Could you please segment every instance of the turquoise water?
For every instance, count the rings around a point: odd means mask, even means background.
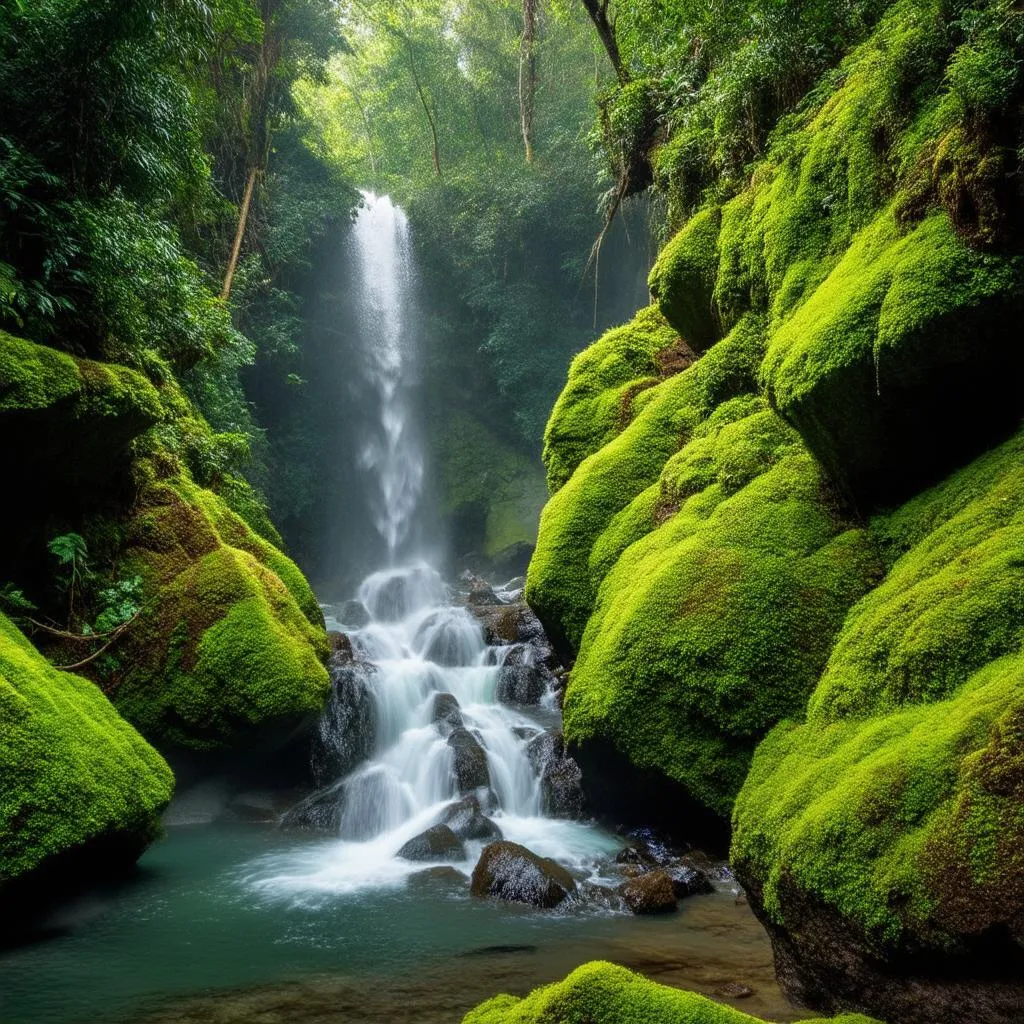
[[[222,824],[175,827],[142,858],[136,879],[115,890],[83,899],[63,912],[52,938],[0,955],[0,1019],[5,1024],[67,1024],[71,1022],[270,1021],[458,1021],[466,1009],[497,991],[524,992],[594,958],[612,959],[668,982],[711,993],[721,984],[738,980],[755,989],[754,996],[734,1005],[781,1020],[798,1019],[774,986],[768,941],[748,910],[728,892],[688,900],[674,916],[653,919],[589,912],[556,914],[471,899],[466,878],[451,873],[414,877],[390,889],[318,898],[315,904],[264,897],[251,881],[267,858],[303,854],[325,841],[290,837],[268,825]]]

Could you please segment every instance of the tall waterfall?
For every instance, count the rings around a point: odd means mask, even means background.
[[[356,314],[365,383],[376,399],[376,420],[366,424],[359,452],[359,464],[367,473],[370,510],[377,531],[385,544],[389,563],[393,563],[410,533],[423,488],[424,458],[411,415],[410,390],[415,374],[414,352],[411,341],[417,328],[414,311],[414,277],[407,217],[390,199],[363,192],[363,202],[352,231],[359,276]]]
[[[618,844],[599,829],[553,807],[543,788],[553,767],[571,776],[579,769],[562,752],[546,642],[539,623],[521,602],[508,611],[523,616],[534,632],[523,642],[488,645],[479,619],[457,603],[436,569],[417,558],[415,525],[423,489],[424,461],[408,398],[415,371],[414,332],[410,328],[414,279],[406,217],[388,199],[367,194],[355,225],[361,280],[358,322],[365,380],[377,399],[377,419],[368,426],[360,458],[372,486],[374,523],[386,547],[386,566],[365,579],[349,601],[328,611],[327,628],[346,634],[355,660],[336,659],[332,669],[334,692],[319,730],[320,789],[288,813],[284,824],[334,834],[336,844],[304,846],[264,862],[250,881],[268,894],[299,896],[353,891],[398,882],[425,865],[406,854],[406,844],[436,824],[447,824],[460,840],[443,859],[468,873],[485,843],[503,836],[586,874]],[[513,603],[515,595],[499,590],[487,600]],[[498,692],[512,678],[512,692]]]

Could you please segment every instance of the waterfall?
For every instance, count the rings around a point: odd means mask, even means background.
[[[414,381],[415,366],[412,340],[417,329],[414,305],[414,277],[408,221],[403,211],[388,199],[366,192],[352,231],[359,279],[356,313],[364,382],[376,401],[376,420],[367,424],[359,452],[359,464],[368,476],[369,505],[374,525],[385,545],[389,564],[393,564],[403,544],[409,539],[423,489],[424,459],[411,414],[409,393]]]
[[[552,816],[550,769],[557,764],[571,794],[574,765],[551,730],[560,724],[551,689],[554,678],[538,649],[551,656],[538,621],[521,602],[509,610],[531,622],[529,642],[489,646],[478,617],[453,601],[447,585],[431,564],[413,559],[423,486],[424,461],[408,400],[415,371],[414,333],[411,329],[413,275],[407,218],[387,199],[366,194],[354,228],[360,276],[359,325],[365,384],[376,398],[377,417],[367,428],[360,461],[368,476],[374,523],[386,547],[386,567],[366,577],[351,600],[328,610],[327,628],[347,635],[353,658],[336,660],[332,667],[333,692],[312,757],[322,787],[287,814],[283,824],[335,834],[335,845],[310,845],[264,861],[250,882],[273,896],[347,892],[396,883],[425,866],[402,851],[405,844],[436,824],[448,824],[459,840],[445,860],[468,873],[486,842],[505,836],[585,874],[618,845],[590,823]],[[494,606],[515,597],[487,592]],[[502,701],[498,689],[511,678],[515,684]]]

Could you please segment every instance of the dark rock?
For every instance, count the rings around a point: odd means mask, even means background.
[[[457,699],[453,694],[446,692],[438,692],[433,697],[431,716],[431,722],[445,729],[453,729],[463,727],[463,720],[459,703]]]
[[[503,603],[495,593],[491,586],[484,580],[474,576],[471,582],[467,602],[469,606],[499,606]]]
[[[336,662],[339,666],[351,663],[355,658],[350,638],[344,633],[332,630],[327,632],[328,641],[330,646],[332,662]]]
[[[622,910],[624,906],[622,899],[614,889],[586,881],[579,884],[578,891],[579,898],[586,904],[609,911],[618,912]]]
[[[511,604],[483,605],[469,605],[468,609],[483,625],[488,643],[494,645],[505,645],[517,643],[530,643],[542,648],[546,656],[552,659],[552,665],[557,663],[540,621],[525,602],[516,602]]]
[[[664,869],[672,880],[676,897],[681,899],[696,895],[710,894],[715,891],[714,886],[706,874],[701,870],[689,864],[682,859],[674,863],[667,865]]]
[[[372,621],[370,612],[361,600],[353,599],[345,602],[335,609],[335,618],[344,625],[357,629],[362,629]]]
[[[495,695],[497,700],[501,703],[514,706],[531,706],[539,704],[548,690],[554,683],[554,676],[533,647],[525,644],[519,644],[511,647],[501,664]]]
[[[525,847],[506,841],[489,844],[484,850],[472,874],[471,893],[478,897],[492,897],[543,908],[552,908],[560,904],[572,893],[576,893],[576,883],[568,871],[550,859],[540,857]]]
[[[346,802],[345,784],[343,779],[312,794],[290,809],[281,817],[279,825],[281,829],[336,833],[340,831],[341,822]]]
[[[628,880],[620,885],[617,891],[629,909],[635,914],[656,914],[674,911],[678,907],[672,879],[664,870],[651,871]]]
[[[490,777],[486,752],[473,735],[463,727],[454,729],[446,740],[454,753],[454,771],[459,791],[463,795],[471,794],[478,789],[490,787]]]
[[[714,995],[724,998],[735,999],[741,999],[750,997],[754,994],[754,990],[748,986],[739,982],[729,982],[717,987],[714,991]]]
[[[475,794],[464,798],[448,806],[441,815],[440,823],[449,827],[460,839],[494,841],[502,839],[503,835],[499,827],[490,819],[483,814],[479,801]]]
[[[440,865],[418,871],[409,876],[408,881],[410,886],[418,888],[425,888],[444,887],[448,889],[454,889],[463,890],[467,880],[465,875],[452,866],[446,865]]]
[[[405,843],[397,853],[399,858],[416,861],[441,861],[461,860],[465,858],[465,849],[462,842],[447,825],[439,824],[432,827]]]
[[[535,771],[540,778],[543,808],[545,813],[553,817],[572,819],[580,819],[586,815],[586,804],[582,784],[582,773],[577,762],[566,754],[561,733],[542,733],[529,742],[527,749],[527,755]]]
[[[371,755],[375,745],[376,719],[374,700],[368,684],[375,667],[367,663],[355,662],[345,664],[333,659],[330,668],[332,687],[328,702],[315,728],[311,746],[310,761],[314,783],[321,787],[352,772],[357,765]]]

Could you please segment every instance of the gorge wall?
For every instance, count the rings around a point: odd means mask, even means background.
[[[892,1021],[945,1022],[1015,1020],[1024,1001],[1021,830],[1024,601],[1019,572],[1022,544],[1020,317],[1024,307],[1020,227],[1020,93],[990,88],[1015,52],[992,3],[976,12],[984,28],[964,38],[947,4],[903,1],[889,6],[871,33],[778,124],[768,148],[736,193],[706,201],[662,251],[649,279],[656,304],[576,357],[547,428],[545,454],[550,492],[526,596],[574,666],[566,697],[565,731],[595,797],[612,816],[652,815],[680,834],[723,842],[731,830],[733,865],[772,937],[781,979],[793,997],[819,1010],[858,1009]]]

